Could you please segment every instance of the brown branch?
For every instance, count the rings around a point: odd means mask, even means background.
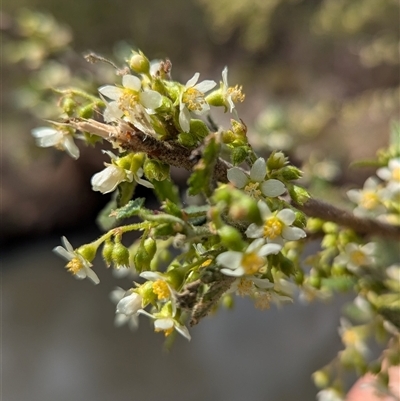
[[[350,212],[338,208],[322,201],[311,198],[302,205],[296,203],[292,201],[293,206],[305,213],[307,216],[312,217],[320,218],[327,221],[331,221],[339,225],[350,228],[359,234],[366,235],[378,235],[385,238],[400,239],[400,227],[391,225],[375,220],[364,218],[359,218]]]

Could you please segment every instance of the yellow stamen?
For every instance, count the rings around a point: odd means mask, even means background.
[[[261,195],[261,191],[259,189],[259,183],[257,182],[251,182],[247,185],[246,185],[244,189],[247,194],[256,199],[259,199]]]
[[[365,265],[367,261],[367,257],[366,257],[365,253],[360,250],[356,250],[350,253],[350,261],[357,266]]]
[[[182,97],[182,101],[190,111],[201,111],[206,103],[205,99],[204,98],[204,94],[193,87],[192,88],[188,88],[184,93]]]
[[[350,329],[346,329],[342,335],[342,339],[343,343],[350,346],[354,346],[359,340],[359,337],[355,331]]]
[[[66,266],[66,267],[70,273],[71,272],[72,274],[76,274],[83,268],[83,264],[81,260],[80,259],[76,257],[77,258],[73,258],[71,261],[70,260]]]
[[[164,331],[164,335],[167,337],[168,336],[173,332],[174,328],[173,325],[172,327],[167,329],[155,328],[155,332],[159,332]]]
[[[207,259],[207,260],[203,262],[200,266],[201,267],[206,267],[210,265],[212,261],[212,259]]]
[[[395,181],[396,181],[400,182],[400,167],[395,167],[397,168],[394,168],[391,175],[392,175],[392,179]]]
[[[243,102],[245,98],[245,94],[242,93],[242,86],[235,85],[237,86],[233,87],[229,87],[227,90],[228,97],[229,96],[231,96],[232,101],[236,103],[237,102]]]
[[[364,208],[370,210],[376,208],[379,203],[379,198],[377,194],[373,191],[367,191],[363,193],[360,201],[360,205]]]
[[[270,303],[271,297],[270,293],[266,292],[262,293],[257,293],[255,302],[255,306],[256,308],[262,310],[271,308],[270,307]]]
[[[237,292],[239,296],[244,297],[250,295],[254,286],[253,282],[250,280],[243,278],[242,278],[239,283],[237,288]]]
[[[253,252],[249,253],[245,253],[242,258],[241,264],[243,267],[245,271],[245,273],[249,275],[257,273],[261,267],[265,264],[265,260],[264,259]]]
[[[283,228],[283,223],[275,216],[267,219],[264,224],[264,230],[263,234],[265,238],[274,239],[281,235]]]
[[[166,282],[160,279],[156,281],[152,284],[153,293],[154,292],[157,296],[159,300],[165,299],[170,297],[170,291]]]

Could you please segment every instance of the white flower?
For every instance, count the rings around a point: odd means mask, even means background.
[[[94,284],[98,284],[100,281],[98,277],[95,272],[91,268],[92,264],[76,251],[74,250],[72,246],[67,239],[63,236],[61,240],[64,247],[60,246],[54,247],[53,251],[70,262],[65,266],[75,277],[79,279],[83,279],[87,277],[92,280]]]
[[[232,251],[223,252],[217,256],[216,260],[218,264],[224,266],[221,270],[222,273],[229,276],[240,277],[244,275],[253,275],[259,271],[266,263],[265,255],[276,254],[283,248],[278,244],[264,244],[264,239],[258,239],[251,243],[244,252]]]
[[[106,168],[99,172],[94,175],[91,180],[91,183],[93,191],[98,191],[104,194],[109,193],[114,191],[120,183],[125,181],[132,182],[133,178],[133,173],[125,169],[114,164],[105,163]]]
[[[388,167],[383,167],[377,170],[376,175],[380,178],[388,183],[387,187],[390,191],[395,192],[400,192],[400,157],[389,160]]]
[[[264,222],[263,226],[259,226],[254,223],[250,224],[246,231],[247,238],[264,238],[267,242],[276,243],[282,245],[286,241],[294,241],[305,237],[306,235],[305,231],[297,227],[290,227],[295,220],[295,213],[290,209],[283,209],[277,212],[271,212],[266,203],[259,199],[258,204],[259,211]]]
[[[57,130],[52,128],[46,127],[40,127],[32,130],[32,136],[35,137],[37,145],[40,147],[49,147],[53,146],[58,149],[65,151],[74,159],[78,159],[80,154],[79,149],[74,142],[74,138],[72,133],[66,130]]]
[[[375,261],[374,254],[376,250],[376,243],[371,242],[364,245],[360,245],[355,243],[350,243],[346,244],[344,251],[335,258],[334,262],[340,265],[345,265],[350,271],[355,272],[362,266],[368,266],[373,265]]]
[[[362,217],[375,217],[382,214],[386,212],[386,208],[382,203],[381,197],[380,195],[381,193],[378,180],[370,176],[365,182],[362,190],[350,190],[346,193],[350,200],[358,205],[353,212],[355,216]]]
[[[152,287],[153,292],[157,295],[158,300],[163,301],[170,299],[173,301],[171,297],[173,290],[172,288],[166,280],[166,277],[162,274],[157,272],[151,271],[145,271],[140,274],[140,277],[153,282]],[[175,302],[172,302],[173,311],[173,315],[175,314],[176,310],[175,306]]]
[[[237,85],[234,87],[229,87],[228,82],[227,76],[228,72],[228,67],[225,67],[222,73],[222,81],[221,86],[222,94],[225,104],[225,112],[228,107],[231,114],[235,107],[234,103],[239,101],[243,103],[245,96],[242,92],[242,87]]]
[[[283,194],[286,190],[285,185],[280,181],[275,179],[271,179],[264,181],[266,174],[266,161],[262,158],[258,158],[253,165],[250,171],[250,177],[246,174],[239,167],[234,167],[228,170],[227,175],[229,180],[236,188],[243,189],[246,193],[255,198],[260,198],[261,194],[268,197],[275,197]]]
[[[204,96],[205,92],[209,91],[216,85],[215,81],[210,80],[206,80],[196,84],[199,78],[200,73],[195,73],[194,75],[186,84],[180,95],[179,101],[180,105],[179,124],[184,132],[190,132],[190,118],[191,120],[190,112],[194,112],[196,114],[201,115],[208,111],[210,107],[206,101]]]
[[[332,388],[328,388],[320,391],[317,394],[317,400],[320,401],[343,401],[345,400],[343,396],[336,390]]]
[[[367,344],[365,343],[365,339],[368,335],[366,327],[362,325],[358,326],[353,326],[346,318],[341,318],[340,321],[341,324],[338,331],[343,343],[347,347],[354,349],[361,354],[365,356],[369,355],[369,350]]]
[[[127,323],[131,330],[137,330],[139,323],[138,311],[142,306],[142,297],[138,293],[130,291],[126,291],[118,287],[110,293],[110,297],[113,302],[117,304],[116,309],[116,314],[114,324],[119,327]]]
[[[169,335],[175,330],[189,341],[191,340],[191,336],[186,326],[179,323],[177,320],[170,316],[165,315],[162,313],[156,313],[153,315],[142,309],[137,312],[149,317],[154,320],[154,327],[156,332],[164,331],[166,337]]]
[[[140,104],[147,109],[154,110],[161,106],[162,102],[162,98],[161,94],[153,90],[142,88],[142,82],[137,76],[127,74],[122,77],[122,88],[120,87],[110,85],[106,85],[99,88],[100,93],[110,99],[118,102],[119,108],[123,111],[127,110],[135,105]]]

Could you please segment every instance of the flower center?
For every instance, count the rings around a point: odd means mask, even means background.
[[[139,93],[130,89],[125,89],[123,95],[120,97],[119,102],[119,108],[123,110],[134,107],[135,105],[139,103]]]
[[[245,98],[245,96],[242,92],[242,86],[235,85],[237,86],[233,87],[229,87],[227,90],[227,96],[230,96],[233,102],[243,102]]]
[[[243,278],[241,278],[239,283],[237,287],[237,294],[242,297],[244,297],[248,295],[252,292],[253,286],[253,282],[250,280]]]
[[[396,181],[400,182],[400,167],[395,167],[397,168],[394,168],[391,175],[392,175],[392,179],[395,181]]]
[[[366,209],[370,210],[374,209],[378,205],[379,201],[378,195],[374,192],[372,191],[368,191],[364,193],[363,193],[360,201],[360,205]]]
[[[165,299],[169,298],[170,294],[170,291],[166,282],[160,279],[159,279],[152,284],[152,289],[153,291],[157,296],[159,300]]]
[[[275,216],[267,219],[264,224],[264,229],[263,234],[265,238],[274,239],[281,235],[283,228],[283,223]]]
[[[247,193],[252,197],[256,199],[260,198],[261,195],[261,191],[259,189],[259,183],[257,182],[250,182],[250,183],[246,185],[244,189],[246,193]]]
[[[243,257],[241,263],[244,269],[246,274],[251,275],[257,273],[260,268],[265,264],[265,260],[254,252],[250,252],[243,255]]]
[[[206,103],[206,102],[204,98],[204,94],[193,87],[191,88],[187,88],[182,97],[182,101],[190,111],[201,111]]]
[[[155,332],[159,332],[164,331],[164,333],[165,337],[169,336],[173,331],[174,330],[174,326],[171,327],[167,329],[155,328]]]
[[[70,273],[71,272],[72,274],[76,274],[83,268],[83,264],[82,262],[79,258],[76,257],[67,263],[66,267]]]
[[[367,260],[366,255],[360,250],[355,250],[357,251],[353,251],[350,256],[350,260],[354,265],[359,266],[366,264]]]
[[[346,329],[342,335],[342,339],[343,343],[350,346],[354,346],[358,341],[359,339],[357,334],[354,330],[348,329],[347,331]]]

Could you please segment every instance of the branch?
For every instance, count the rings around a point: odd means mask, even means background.
[[[370,235],[378,235],[385,238],[396,239],[400,239],[400,227],[391,225],[375,220],[364,218],[359,218],[350,212],[338,208],[322,201],[311,198],[302,205],[296,203],[292,201],[293,206],[305,213],[307,216],[312,217],[320,218],[327,221],[331,221],[339,225],[350,228],[359,234]]]

